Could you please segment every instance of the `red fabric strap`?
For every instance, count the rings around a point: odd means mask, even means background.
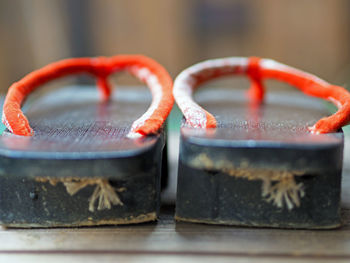
[[[141,120],[137,120],[132,127],[132,132],[144,135],[156,133],[160,129],[170,112],[173,105],[172,86],[172,80],[167,71],[159,64],[155,61],[147,57],[140,55],[119,55],[108,58],[104,57],[90,58],[75,58],[62,60],[48,65],[27,75],[19,81],[14,83],[9,89],[4,102],[2,120],[9,130],[18,135],[28,136],[32,135],[32,130],[27,119],[20,108],[23,102],[28,95],[41,85],[58,78],[68,75],[87,73],[97,78],[97,85],[101,93],[103,99],[109,99],[111,92],[111,88],[107,78],[111,74],[123,70],[127,70],[134,74],[147,84],[151,89],[154,88],[154,92],[161,92],[161,99],[157,102],[156,109],[149,110],[147,117]],[[161,85],[161,90],[155,90]]]

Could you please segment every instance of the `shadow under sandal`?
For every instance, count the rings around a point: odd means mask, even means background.
[[[268,59],[232,57],[201,62],[184,70],[174,81],[174,97],[184,116],[181,128],[176,214],[176,220],[201,223],[288,228],[335,228],[341,226],[340,209],[340,198],[343,148],[344,140],[341,127],[350,121],[350,95],[344,88],[332,85],[312,75]],[[193,101],[192,94],[195,88],[206,81],[228,75],[247,75],[252,83],[247,95],[241,91],[218,88],[214,90],[203,91],[196,95],[196,99],[206,110]],[[308,98],[299,93],[291,92],[273,92],[269,93],[264,104],[264,89],[262,81],[266,79],[276,79],[296,87],[308,95],[323,98],[335,104],[339,111],[329,117],[323,118],[327,113],[322,102],[313,98]]]
[[[120,55],[115,57],[82,58],[66,59],[46,66],[29,74],[11,86],[4,102],[2,119],[8,130],[3,132],[0,139],[0,224],[9,227],[38,227],[85,226],[115,224],[130,224],[156,220],[159,211],[162,158],[165,142],[164,123],[173,105],[171,78],[165,69],[152,59],[139,55]],[[41,85],[61,76],[86,73],[97,78],[97,85],[102,95],[102,100],[98,100],[94,87],[84,86],[70,87],[46,94],[25,107],[26,117],[20,107],[29,94]],[[148,85],[152,94],[152,102],[149,107],[150,96],[141,89],[119,87],[115,94],[111,94],[111,89],[107,79],[109,75],[123,70],[129,72]]]

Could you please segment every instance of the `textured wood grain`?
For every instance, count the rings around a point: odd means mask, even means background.
[[[154,144],[155,138],[151,136],[146,137],[144,141],[130,140],[126,138],[133,122],[144,114],[151,102],[151,93],[147,90],[135,87],[120,87],[114,92],[110,101],[106,102],[101,101],[95,86],[74,86],[56,90],[29,102],[25,107],[25,112],[34,131],[34,136],[30,138],[26,137],[14,136],[6,131],[0,138],[0,152],[6,155],[10,151],[18,151],[20,155],[27,152],[30,157],[37,154],[43,158],[57,158],[57,154],[62,158],[81,158],[83,153],[87,158],[103,158],[107,153],[131,151]]]
[[[294,257],[290,258],[280,257],[263,257],[259,255],[255,256],[229,256],[225,255],[219,256],[197,255],[159,255],[129,254],[82,254],[29,254],[24,254],[17,255],[0,255],[0,262],[5,262],[20,263],[24,262],[47,263],[47,262],[54,263],[60,263],[65,261],[83,263],[98,262],[102,263],[109,262],[122,262],[126,263],[131,262],[144,262],[161,263],[165,262],[168,263],[179,262],[183,263],[194,262],[210,263],[215,262],[222,262],[253,263],[257,262],[262,263],[278,263],[282,262],[291,263],[302,262],[317,263],[330,262],[330,258],[302,258]],[[343,258],[336,259],[332,257],[331,262],[348,262],[348,260]]]

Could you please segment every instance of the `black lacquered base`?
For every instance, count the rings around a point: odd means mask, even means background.
[[[179,167],[178,189],[176,207],[176,220],[198,223],[248,226],[257,227],[319,229],[336,228],[341,226],[340,207],[340,193],[341,171],[326,171],[320,174],[297,176],[290,181],[285,182],[276,180],[271,180],[271,187],[281,184],[280,189],[276,188],[268,194],[264,192],[264,180],[252,180],[245,178],[238,178],[223,172],[198,169],[187,166],[180,162]],[[289,191],[289,207],[284,198],[285,191]],[[292,189],[296,186],[300,186],[300,190]],[[281,196],[279,201],[277,194]]]
[[[224,102],[212,103],[199,100],[204,107],[213,113],[217,113],[219,124],[217,130],[204,130],[181,127],[181,133],[176,210],[176,220],[201,223],[265,227],[319,229],[335,228],[341,226],[340,206],[341,176],[344,138],[341,131],[329,134],[314,135],[308,132],[307,127],[321,117],[326,115],[315,101],[308,102],[300,94],[274,94],[269,102],[257,108],[250,108],[249,103],[233,99],[229,103],[226,98],[236,98],[215,91]],[[216,95],[204,97],[215,101]]]

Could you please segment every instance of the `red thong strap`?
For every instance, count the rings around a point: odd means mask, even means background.
[[[318,134],[323,133],[335,132],[340,128],[350,122],[350,93],[343,87],[332,85],[311,74],[296,69],[269,59],[262,59],[255,57],[248,58],[240,57],[228,57],[230,58],[213,59],[196,64],[186,69],[178,75],[174,83],[174,96],[177,103],[186,118],[186,124],[191,127],[198,128],[216,128],[216,121],[214,116],[206,111],[193,101],[192,96],[195,89],[201,84],[205,82],[218,77],[230,75],[245,74],[251,79],[251,86],[248,92],[249,98],[254,102],[259,103],[263,101],[265,89],[262,81],[265,79],[276,79],[287,83],[298,88],[306,94],[324,99],[333,103],[338,107],[338,111],[333,115],[321,119],[313,126],[309,128],[310,132]]]
[[[62,60],[48,65],[27,75],[19,81],[14,83],[9,89],[5,99],[3,108],[2,121],[10,131],[17,135],[28,136],[33,135],[33,131],[30,126],[28,120],[21,110],[21,105],[29,94],[34,91],[41,85],[58,78],[68,75],[86,73],[97,77],[97,85],[104,100],[109,99],[111,92],[111,87],[108,81],[108,76],[113,73],[125,70],[134,75],[147,85],[150,89],[152,94],[152,102],[149,108],[144,115],[134,122],[128,135],[130,137],[137,137],[157,133],[162,126],[173,106],[172,85],[172,79],[166,70],[159,64],[155,61],[147,57],[140,55],[119,55],[109,58],[104,57],[88,58],[75,58]]]

